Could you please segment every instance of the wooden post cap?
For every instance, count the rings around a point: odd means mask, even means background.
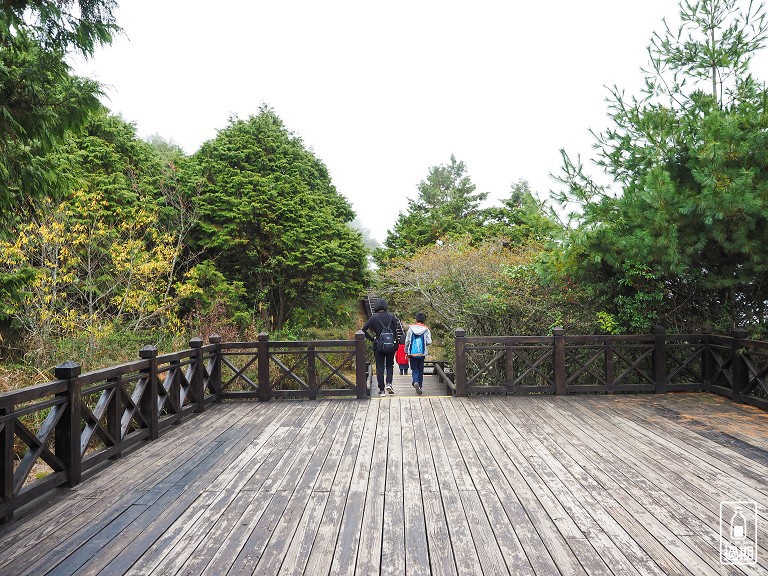
[[[54,374],[57,379],[64,380],[72,379],[78,377],[81,373],[81,365],[73,361],[66,361],[54,368]]]
[[[152,345],[145,345],[139,352],[139,357],[143,359],[148,359],[157,357],[158,351],[156,347]]]

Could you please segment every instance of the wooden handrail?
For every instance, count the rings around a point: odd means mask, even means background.
[[[437,361],[433,363],[435,373],[439,376],[440,382],[445,384],[448,389],[450,389],[452,394],[456,394],[456,385],[453,380],[451,376],[444,369],[444,362]]]
[[[707,390],[730,397],[735,400],[768,409],[768,342],[747,340],[745,331],[735,331],[729,336],[708,334],[667,334],[658,326],[653,335],[568,335],[556,330],[554,337],[530,336],[467,336],[463,330],[457,330],[455,353],[457,394],[488,393],[522,394],[531,393],[571,394],[576,393],[654,392]]]
[[[139,360],[81,374],[79,365],[70,361],[57,367],[55,381],[0,394],[0,521],[11,520],[16,509],[64,485],[74,486],[81,481],[82,475],[107,459],[119,458],[125,451],[151,439],[214,402],[232,398],[315,397],[339,395],[367,397],[366,343],[363,333],[358,331],[354,340],[272,341],[263,333],[256,342],[224,342],[216,335],[209,336],[208,344],[193,338],[188,349],[161,355],[152,347],[144,347]],[[658,329],[654,335],[624,336],[602,335],[576,336],[558,332],[553,336],[470,337],[461,329],[456,331],[455,363],[452,378],[441,362],[434,362],[434,371],[456,396],[479,392],[492,393],[664,392],[674,390],[707,390],[768,410],[768,342],[750,341],[742,330],[729,335],[699,334],[669,335]],[[34,463],[42,458],[51,471],[39,478],[32,478]],[[243,383],[243,390],[232,389],[233,383]],[[295,383],[294,389],[275,385]]]

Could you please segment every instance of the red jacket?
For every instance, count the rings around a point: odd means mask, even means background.
[[[395,356],[395,361],[399,364],[408,364],[408,360],[406,354],[404,345],[400,344],[397,349]]]

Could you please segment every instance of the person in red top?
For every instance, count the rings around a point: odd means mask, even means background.
[[[408,359],[405,350],[404,344],[400,344],[396,352],[395,356],[395,360],[399,366],[401,376],[402,375],[408,375]]]

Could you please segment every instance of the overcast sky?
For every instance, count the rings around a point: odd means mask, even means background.
[[[421,0],[378,2],[311,0],[189,2],[180,0],[123,0],[116,17],[126,33],[88,62],[75,67],[79,74],[92,76],[106,85],[108,108],[136,125],[140,138],[156,134],[179,144],[191,154],[226,125],[231,114],[245,119],[266,102],[327,166],[337,189],[350,200],[362,225],[381,242],[432,166],[448,163],[451,155],[466,163],[471,180],[494,201],[507,196],[512,183],[525,178],[542,198],[558,185],[548,174],[560,171],[559,148],[590,157],[592,140],[588,130],[607,127],[606,86],[616,84],[636,94],[643,80],[639,68],[647,62],[646,49],[653,31],[660,31],[664,15],[675,20],[676,0],[546,0],[519,2],[499,0]]]

